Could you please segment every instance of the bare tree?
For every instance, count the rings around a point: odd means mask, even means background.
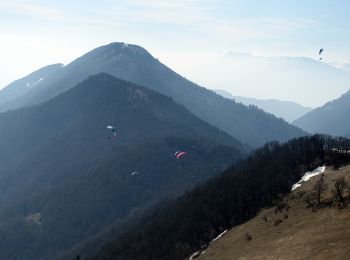
[[[288,204],[288,198],[287,200],[283,200],[277,203],[276,207],[275,208],[275,214],[279,213],[277,212],[281,213],[283,213],[281,212],[285,209],[288,212],[290,208],[290,206]]]
[[[265,213],[264,217],[264,221],[267,222],[268,221],[267,216]]]
[[[345,201],[344,193],[345,191],[348,187],[348,183],[346,182],[344,177],[340,177],[342,178],[337,179],[335,183],[334,184],[333,194],[335,195],[337,201],[341,202],[339,203],[344,203]]]
[[[322,173],[321,177],[317,183],[315,184],[314,189],[316,191],[317,199],[317,204],[320,205],[322,204],[322,195],[327,189],[327,187],[324,181],[324,176]]]
[[[252,236],[250,233],[245,233],[245,236],[247,240],[248,241],[252,240],[253,237]]]
[[[313,208],[313,211],[316,211],[318,207],[322,204],[323,204],[322,197],[323,193],[327,190],[327,187],[324,180],[324,175],[322,174],[320,178],[316,183],[313,188],[312,192],[306,197],[305,201],[308,205],[309,206]]]

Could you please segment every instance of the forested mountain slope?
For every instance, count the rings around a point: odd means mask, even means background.
[[[339,98],[328,103],[323,106],[312,111],[308,113],[302,117],[294,121],[293,124],[302,128],[311,133],[323,133],[332,135],[337,136],[350,136],[350,122],[349,118],[350,104],[350,98],[349,91]]]
[[[150,90],[105,74],[99,74],[88,79],[72,89],[41,105],[7,112],[0,115],[0,250],[2,259],[50,259],[60,252],[74,246],[114,223],[142,210],[165,196],[175,196],[216,174],[243,157],[245,147],[227,134],[197,118],[170,98]],[[184,151],[188,154],[177,160],[174,154],[177,150]],[[116,136],[105,126],[109,125],[116,127]]]

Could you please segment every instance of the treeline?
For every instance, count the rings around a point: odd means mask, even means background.
[[[350,140],[342,138],[333,138],[321,135],[315,135],[292,140],[284,144],[280,144],[276,142],[269,143],[257,150],[245,160],[223,172],[220,176],[214,178],[190,192],[171,202],[164,203],[145,216],[131,229],[116,240],[104,246],[96,256],[89,259],[128,259],[141,260],[160,259],[164,260],[183,259],[202,247],[206,246],[212,239],[225,230],[242,223],[255,216],[261,208],[271,206],[278,197],[290,192],[292,185],[298,181],[305,172],[324,164],[331,165],[341,165],[350,161],[350,154],[336,152],[334,148],[339,147],[349,146]],[[80,256],[84,257],[83,251]]]

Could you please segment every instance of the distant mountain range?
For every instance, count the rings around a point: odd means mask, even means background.
[[[262,100],[253,98],[242,97],[238,96],[234,96],[229,92],[224,90],[216,89],[215,92],[227,98],[232,99],[236,101],[245,105],[254,105],[263,110],[287,121],[291,122],[300,117],[304,115],[312,110],[312,108],[302,106],[296,102],[284,101],[277,100],[273,99]]]
[[[337,136],[346,136],[350,137],[350,122],[349,118],[350,104],[350,92],[348,92],[341,96],[341,97],[330,102],[321,107],[317,108],[298,119],[292,123],[302,128],[311,133],[323,133],[332,135]]]
[[[176,103],[170,98],[149,89],[118,79],[107,74],[99,74],[89,78],[66,92],[41,105],[10,111],[0,114],[0,245],[1,259],[51,260],[56,254],[69,249],[109,227],[133,215],[165,197],[174,197],[215,175],[245,156],[246,147],[229,135],[197,118],[184,107]],[[176,160],[174,153],[178,150],[187,152],[186,156]],[[106,128],[108,124],[116,127],[116,136]],[[121,232],[122,227],[113,232]]]
[[[188,72],[194,81],[206,87],[213,89],[225,89],[238,96],[249,97],[254,97],[260,99],[265,99],[290,100],[306,106],[314,107],[318,107],[323,105],[329,101],[337,98],[342,94],[349,90],[350,74],[343,69],[339,69],[328,64],[326,56],[323,61],[319,61],[316,56],[314,59],[303,57],[261,56],[245,53],[228,52],[219,56],[208,64],[204,64],[192,72]]]
[[[44,102],[69,89],[90,76],[103,72],[117,77],[149,88],[171,97],[178,103],[184,106],[196,116],[228,133],[242,142],[254,147],[259,146],[270,140],[286,141],[291,138],[306,134],[302,130],[258,109],[242,105],[226,99],[185,79],[161,63],[141,47],[123,43],[114,43],[98,48],[82,56],[66,66],[60,67],[47,77],[40,77],[33,83],[32,77],[26,77],[17,83],[22,85],[16,88],[21,91],[14,91],[12,84],[0,91],[0,111],[5,111]],[[7,92],[13,92],[9,100]]]

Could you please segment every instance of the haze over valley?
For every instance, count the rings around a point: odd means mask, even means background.
[[[349,2],[340,0],[302,1],[157,1],[66,1],[14,0],[10,2],[0,1],[1,76],[0,87],[0,260],[130,260],[259,259],[348,259],[350,235],[349,211],[350,195],[350,122],[347,115],[350,110],[350,35]]]

